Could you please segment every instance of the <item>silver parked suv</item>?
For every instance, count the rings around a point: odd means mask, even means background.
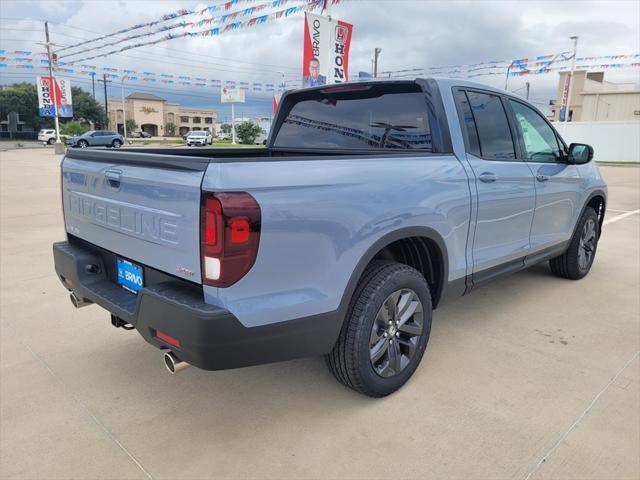
[[[124,143],[124,137],[117,132],[102,130],[96,130],[87,132],[80,136],[76,136],[70,137],[67,141],[67,145],[71,147],[85,148],[92,146],[103,146],[116,148],[120,148]]]

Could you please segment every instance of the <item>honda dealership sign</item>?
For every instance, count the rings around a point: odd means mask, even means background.
[[[55,78],[54,79],[52,88],[52,77],[37,77],[37,84],[39,103],[39,115],[42,117],[56,117],[56,107],[57,105],[58,117],[73,117],[71,86],[69,79]]]
[[[305,13],[303,69],[303,87],[308,87],[345,82],[349,80],[348,71],[349,51],[353,26],[348,23],[315,14]]]

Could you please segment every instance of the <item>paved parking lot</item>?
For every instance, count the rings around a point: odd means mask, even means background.
[[[173,377],[165,371],[159,351],[145,343],[137,333],[111,328],[108,313],[96,306],[74,311],[53,270],[51,243],[64,238],[60,206],[58,159],[50,149],[0,152],[0,478],[9,478],[319,478],[524,478],[640,479],[640,213],[624,214],[640,208],[640,167],[603,167],[610,190],[608,219],[591,275],[577,283],[553,277],[545,264],[495,282],[435,312],[432,337],[421,367],[403,389],[388,398],[373,401],[335,383],[320,357],[223,372],[206,372],[193,368]]]

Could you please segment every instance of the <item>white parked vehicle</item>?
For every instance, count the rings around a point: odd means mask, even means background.
[[[188,134],[186,141],[188,146],[203,146],[208,144],[211,145],[213,140],[211,132],[204,130],[199,130],[197,131],[193,131]]]
[[[55,129],[43,129],[39,131],[38,136],[38,141],[40,141],[47,144],[52,145],[55,143],[56,139],[56,133]]]

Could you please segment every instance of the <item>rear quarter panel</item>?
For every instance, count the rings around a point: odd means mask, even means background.
[[[447,247],[449,281],[463,277],[466,272],[465,249],[469,227],[470,195],[467,174],[455,155],[334,159],[212,163],[204,176],[202,189],[209,191],[247,191],[258,201],[262,212],[262,231],[256,263],[246,276],[229,288],[205,287],[205,301],[229,309],[245,326],[257,326],[334,311],[338,308],[350,278],[360,260],[374,243],[386,235],[405,228],[427,226],[436,231]]]

